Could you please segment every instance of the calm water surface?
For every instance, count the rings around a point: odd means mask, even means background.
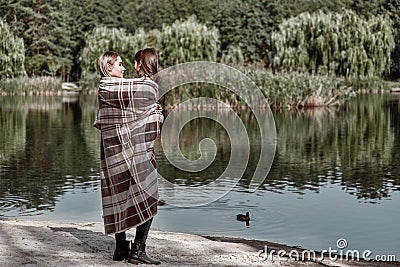
[[[154,222],[154,227],[166,230],[211,235],[225,235],[265,240],[319,250],[335,248],[338,238],[346,238],[349,249],[370,250],[375,254],[393,254],[400,260],[400,152],[400,95],[362,95],[339,107],[298,112],[274,112],[277,134],[277,148],[272,169],[259,190],[250,194],[246,190],[259,156],[259,135],[254,117],[244,110],[239,114],[247,128],[251,142],[250,163],[243,178],[233,190],[221,199],[206,206],[193,208],[180,208],[167,205],[162,206]],[[53,220],[73,222],[101,221],[101,205],[99,175],[99,132],[92,126],[97,110],[96,96],[82,96],[75,102],[60,98],[0,97],[0,217],[20,217],[38,220]],[[185,156],[192,158],[198,157],[198,143],[205,137],[211,137],[217,145],[218,150],[215,162],[203,172],[189,174],[178,170],[167,161],[158,142],[156,148],[159,172],[172,183],[196,186],[210,182],[222,173],[230,158],[230,145],[228,136],[221,126],[208,119],[197,119],[184,127],[180,135],[180,145]],[[250,210],[252,217],[249,228],[235,219],[237,213],[243,213]]]

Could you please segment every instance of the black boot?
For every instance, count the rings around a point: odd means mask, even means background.
[[[116,236],[116,248],[113,255],[113,260],[116,261],[121,261],[125,259],[127,260],[129,256],[130,252],[130,247],[129,249],[130,242],[126,240],[126,236],[124,231],[123,233],[118,233],[114,236]]]
[[[131,243],[131,250],[129,256],[128,262],[133,264],[137,264],[141,263],[157,265],[160,264],[160,261],[154,259],[148,256],[145,251],[145,244],[137,242],[133,243]]]

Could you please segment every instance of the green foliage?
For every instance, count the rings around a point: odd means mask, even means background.
[[[142,28],[146,35],[155,30],[149,46],[159,45],[163,39],[158,39],[163,30],[175,23],[182,22],[194,14],[198,18],[198,23],[206,26],[210,32],[215,26],[219,31],[218,60],[226,56],[232,47],[238,47],[242,51],[244,64],[263,61],[269,66],[272,62],[275,45],[271,37],[272,33],[279,31],[279,25],[284,21],[305,12],[312,13],[322,11],[326,14],[330,12],[345,13],[343,9],[353,10],[362,21],[377,20],[386,14],[393,22],[391,27],[394,35],[395,47],[391,52],[390,71],[384,71],[385,76],[397,80],[400,76],[400,0],[375,0],[367,1],[339,0],[335,1],[325,0],[306,0],[292,1],[270,0],[159,0],[155,1],[123,0],[116,2],[109,0],[90,0],[86,1],[74,0],[67,1],[57,0],[38,1],[22,0],[2,0],[0,4],[0,17],[10,26],[16,37],[23,38],[25,46],[25,67],[29,75],[59,75],[66,79],[79,80],[81,71],[81,59],[82,51],[86,45],[86,36],[96,28],[102,27],[124,29],[128,35],[135,35]],[[364,53],[353,52],[357,60],[364,60]],[[317,70],[321,73],[330,71],[329,66],[323,66]],[[367,68],[368,62],[360,62],[356,69]],[[172,62],[167,55],[163,55],[166,66]],[[319,38],[320,45],[328,40]],[[179,50],[173,57],[182,56]],[[125,59],[129,59],[130,54],[124,54]],[[354,65],[349,59],[348,64]],[[338,72],[345,71],[346,67]],[[182,31],[184,26],[180,25]]]
[[[350,5],[349,9],[351,9],[358,14],[362,16],[368,17],[371,15],[382,14],[384,10],[382,7],[387,1],[388,0],[378,0],[368,1],[358,0],[354,0]]]
[[[281,21],[286,13],[285,8],[285,4],[279,3],[282,1],[272,0],[252,0],[250,1],[243,1],[241,8],[241,24],[240,28],[242,29],[239,43],[243,51],[247,61],[253,62],[265,59],[268,52],[268,43],[272,32],[276,29],[277,21]]]
[[[0,79],[6,77],[6,78],[13,77],[21,75],[25,75],[24,63],[25,59],[25,54],[24,56],[25,49],[24,44],[22,39],[15,37],[13,33],[10,29],[8,25],[0,19],[0,38],[1,42],[0,49]]]
[[[219,1],[205,0],[162,0],[154,1],[122,0],[117,3],[109,0],[91,0],[83,2],[76,0],[72,0],[66,3],[68,13],[71,18],[69,24],[72,32],[71,39],[78,43],[73,49],[75,64],[79,64],[79,58],[82,50],[85,45],[85,34],[100,26],[106,26],[110,28],[124,28],[128,34],[133,34],[141,27],[147,32],[153,29],[161,31],[164,25],[170,25],[177,20],[185,19],[194,14],[202,24],[206,24],[209,28],[216,27],[219,31],[221,44],[218,53],[219,57],[226,53],[230,46],[240,47],[246,63],[263,60],[269,63],[269,54],[273,46],[270,36],[284,20],[304,12],[315,12],[320,10],[341,13],[343,8],[355,10],[358,15],[369,18],[373,15],[388,14],[394,22],[394,17],[400,16],[400,10],[397,4],[399,0],[378,0],[364,1],[342,0],[335,1],[321,0],[282,1],[278,0],[223,0]],[[392,54],[392,70],[396,61],[398,57]],[[395,22],[394,26],[395,33],[399,27]],[[399,45],[397,43],[400,38],[396,38],[396,50]]]
[[[377,77],[360,77],[358,78],[354,78],[346,80],[346,84],[351,87],[352,87],[354,91],[365,93],[371,92],[375,93],[380,92],[389,91],[391,88],[390,84],[386,81],[381,78]]]
[[[246,62],[259,60],[266,57],[269,37],[269,35],[284,18],[289,16],[288,3],[277,0],[223,0],[219,1],[205,0],[160,0],[156,1],[146,2],[135,1],[124,6],[120,13],[125,15],[114,16],[124,22],[118,26],[123,27],[130,33],[135,32],[138,27],[142,27],[147,31],[153,29],[157,29],[161,31],[164,26],[173,24],[176,21],[185,20],[194,14],[200,22],[209,28],[216,27],[220,32],[221,50],[218,52],[220,57],[228,48],[228,46],[233,45],[241,48],[243,52]],[[113,25],[102,23],[113,28]],[[130,20],[125,20],[128,16]]]
[[[61,86],[62,80],[58,77],[44,76],[31,78],[24,76],[25,77],[9,78],[0,80],[0,90],[2,95],[61,95]]]
[[[120,0],[116,5],[116,1],[102,0],[89,0],[85,1],[77,0],[64,1],[65,7],[63,11],[67,14],[67,18],[66,22],[67,26],[70,30],[70,38],[73,43],[70,46],[73,65],[70,75],[73,80],[81,80],[81,55],[86,43],[86,36],[97,27],[107,26],[107,27],[132,29],[134,32],[138,23],[137,16],[135,9],[131,9],[138,5],[139,1],[129,0]]]
[[[146,1],[135,0],[137,1],[125,0],[129,3],[123,6],[121,11],[124,15],[123,16],[131,20],[135,20],[136,24],[132,23],[129,25],[120,25],[126,28],[130,33],[138,27],[142,27],[146,31],[153,29],[161,30],[164,25],[170,25],[177,20],[185,20],[189,17],[194,15],[203,23],[207,23],[213,20],[218,11],[219,1],[207,0],[168,0]]]
[[[86,35],[86,43],[85,47],[82,52],[82,59],[81,64],[83,71],[83,76],[85,76],[86,72],[91,73],[96,72],[97,68],[97,60],[100,55],[105,51],[116,51],[122,56],[124,50],[121,48],[125,45],[132,45],[128,40],[128,35],[124,29],[111,28],[103,27],[99,27],[94,29],[91,33]],[[125,57],[123,61],[126,61]],[[124,62],[125,65],[128,64]]]
[[[287,72],[284,71],[280,73],[275,74],[271,71],[260,68],[254,67],[252,68],[247,68],[242,70],[245,74],[251,78],[264,93],[270,105],[275,108],[296,107],[308,107],[334,105],[346,100],[355,95],[353,89],[346,84],[344,80],[338,78],[333,76],[323,75],[312,75],[307,73]]]
[[[140,29],[133,35],[127,33],[125,29],[110,28],[104,27],[96,27],[91,33],[86,35],[86,45],[82,52],[82,63],[83,75],[84,77],[90,73],[95,73],[97,70],[97,61],[99,56],[105,51],[116,51],[121,57],[127,70],[126,73],[128,76],[133,75],[134,63],[134,56],[137,51],[146,47],[152,46],[157,47],[160,38],[160,34],[156,29],[147,33],[142,29]]]
[[[36,54],[26,59],[26,67],[30,72],[31,75],[50,76],[64,76],[70,71],[72,62],[69,58],[53,56],[51,55]]]
[[[4,18],[10,25],[18,37],[23,38],[26,47],[25,56],[26,69],[29,75],[65,75],[72,67],[72,60],[71,48],[74,42],[70,39],[71,31],[67,23],[70,18],[63,10],[65,6],[62,0],[37,1],[23,0],[5,0],[0,5],[0,16]]]
[[[384,8],[389,16],[393,22],[393,29],[394,33],[395,47],[393,51],[392,52],[391,56],[392,62],[391,60],[390,77],[393,79],[400,79],[400,0],[387,0],[384,6]]]
[[[181,63],[192,61],[217,61],[217,53],[219,49],[219,34],[216,28],[209,29],[208,27],[198,22],[193,16],[184,21],[176,21],[170,26],[163,26],[160,39],[161,41],[158,48],[159,52],[160,64],[164,67],[166,67]]]
[[[238,69],[251,79],[260,89],[266,98],[265,104],[269,104],[273,109],[300,108],[306,107],[325,106],[339,104],[348,99],[356,95],[356,93],[352,87],[350,82],[344,79],[333,76],[312,75],[307,73],[285,72],[274,74],[271,70],[267,70],[255,65],[244,67]],[[181,86],[165,95],[161,100],[164,107],[169,108],[186,100],[200,96],[213,98],[229,104],[236,108],[241,106],[246,107],[246,103],[231,91],[229,89],[218,87],[214,85],[199,83],[201,84],[190,84]],[[240,81],[228,85],[231,89],[233,87],[242,92],[251,94],[245,86]],[[374,86],[376,83],[364,84]]]
[[[82,68],[85,75],[96,72],[97,68],[97,59],[103,52],[108,50],[115,51],[120,54],[127,69],[127,76],[132,76],[134,67],[134,54],[139,50],[148,47],[154,47],[158,52],[160,66],[165,67],[176,64],[190,61],[201,60],[216,61],[219,41],[218,38],[218,31],[214,28],[210,30],[204,25],[198,23],[193,16],[185,21],[176,21],[172,26],[163,26],[161,32],[157,30],[153,30],[146,32],[142,29],[138,29],[134,35],[128,34],[125,29],[121,29],[102,27],[95,28],[91,33],[86,36],[86,45],[82,53]]]
[[[231,45],[236,46],[241,48],[244,56],[245,62],[250,62],[266,60],[269,48],[269,36],[275,30],[277,25],[287,16],[289,16],[286,3],[278,0],[250,0],[246,1],[238,0],[225,0],[219,1],[214,11],[214,15],[209,24],[217,27],[221,35],[221,53],[225,52]]]
[[[273,49],[272,60],[275,67],[295,71],[308,71],[315,74],[334,74],[348,77],[369,76],[380,76],[390,68],[390,57],[394,44],[391,21],[387,16],[373,16],[368,20],[364,20],[351,11],[345,10],[343,14],[318,12],[313,14],[303,13],[296,17],[290,18],[279,25],[279,31],[273,33],[272,38]]]
[[[233,46],[229,46],[226,52],[222,55],[221,59],[221,63],[234,66],[242,66],[244,63],[244,57],[242,51],[240,47],[235,46],[231,45]]]

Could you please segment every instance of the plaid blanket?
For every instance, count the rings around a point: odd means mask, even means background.
[[[161,106],[157,102],[158,85],[150,79],[127,79],[106,77],[101,79],[98,91],[99,109],[94,126],[101,130],[101,152],[100,171],[103,214],[105,233],[109,234],[123,231],[141,224],[153,217],[157,213],[158,191],[156,165],[153,147],[155,140],[159,133],[163,118]]]

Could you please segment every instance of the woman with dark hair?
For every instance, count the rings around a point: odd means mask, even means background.
[[[101,131],[101,151],[100,172],[104,226],[106,235],[115,233],[116,246],[112,260],[119,261],[127,259],[129,263],[161,264],[160,262],[149,257],[145,250],[147,238],[153,218],[157,214],[158,192],[157,175],[155,157],[153,148],[155,139],[159,134],[163,120],[162,109],[157,100],[158,85],[152,80],[157,71],[158,67],[157,55],[154,49],[148,48],[138,52],[135,68],[140,78],[134,79],[123,79],[125,69],[122,65],[122,60],[117,53],[110,51],[105,52],[98,58],[98,68],[101,78],[98,90],[99,108],[94,126]],[[134,242],[126,241],[126,230],[136,226],[136,233]]]
[[[147,49],[139,50],[135,55],[135,70],[137,73],[139,77],[147,77],[153,80],[154,79],[154,75],[158,72],[158,58],[155,49],[151,48],[145,48]]]

